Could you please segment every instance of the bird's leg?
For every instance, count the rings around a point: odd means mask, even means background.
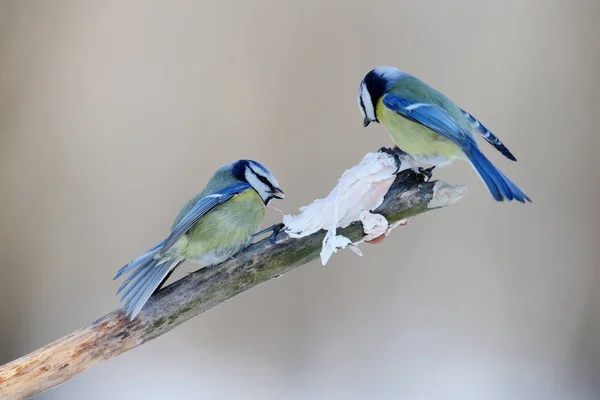
[[[408,155],[396,146],[393,147],[395,148],[391,148],[383,147],[378,150],[378,152],[388,154],[394,158],[396,165],[396,170],[394,173],[394,175],[398,173],[400,170],[402,164],[401,159],[401,157],[407,157]]]
[[[252,235],[252,239],[253,239],[264,234],[268,232],[270,232],[274,230],[275,225],[273,225],[263,230]]]
[[[394,174],[398,173],[400,169],[401,165],[401,157],[406,157],[410,158],[414,160],[412,157],[403,151],[396,145],[392,148],[382,147],[377,151],[391,155],[394,159],[396,163],[397,168]],[[435,168],[435,165],[428,168],[418,167],[418,172],[424,176],[423,182],[428,182],[432,177],[432,172]]]
[[[259,232],[258,232],[252,235],[253,240],[254,238],[269,232],[273,232],[269,237],[272,244],[276,244],[276,237],[279,233],[285,226],[285,224],[283,223],[279,223],[271,226]]]
[[[285,226],[285,224],[283,223],[279,223],[274,225],[273,226],[273,232],[270,236],[270,239],[271,243],[275,245],[276,243],[276,238],[279,233]]]
[[[418,171],[424,176],[423,182],[428,182],[432,177],[432,172],[436,167],[434,166],[432,166],[428,168],[420,167],[418,167]]]

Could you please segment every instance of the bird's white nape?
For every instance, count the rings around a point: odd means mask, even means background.
[[[389,66],[381,66],[373,69],[373,72],[380,77],[387,80],[393,80],[401,78],[405,73],[399,69],[395,67]]]

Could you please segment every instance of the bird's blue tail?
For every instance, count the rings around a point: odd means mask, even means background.
[[[510,201],[515,200],[524,203],[533,201],[508,178],[494,166],[476,146],[472,146],[466,153],[470,162],[483,181],[494,198],[498,201]]]
[[[134,260],[119,270],[114,279],[116,279],[126,273],[131,271],[130,275],[123,283],[118,290],[117,295],[124,291],[121,300],[124,304],[123,308],[127,315],[133,320],[153,293],[158,289],[169,275],[183,260],[182,258],[162,259],[153,257],[159,252],[164,242],[161,243]]]

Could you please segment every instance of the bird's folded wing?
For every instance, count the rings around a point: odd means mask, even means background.
[[[434,104],[428,103],[422,103],[411,100],[392,94],[387,94],[383,99],[383,103],[386,107],[402,116],[428,128],[456,144],[462,148],[476,144],[471,135],[465,133],[451,116],[442,108]]]
[[[193,208],[187,213],[173,230],[160,250],[161,254],[165,254],[174,243],[190,229],[191,229],[196,222],[211,210],[217,206],[227,201],[235,196],[252,189],[251,185],[244,183],[240,183],[218,191],[199,200]]]
[[[488,129],[476,118],[461,108],[460,110],[467,119],[471,125],[472,129],[480,135],[480,136],[494,147],[506,157],[513,161],[518,161],[515,157],[511,152],[500,140],[497,136],[496,136]]]

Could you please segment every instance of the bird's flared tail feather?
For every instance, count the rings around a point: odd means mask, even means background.
[[[162,242],[119,270],[114,279],[116,279],[127,272],[131,272],[130,276],[125,280],[118,290],[117,294],[123,293],[121,300],[124,303],[123,308],[127,315],[133,320],[137,315],[153,293],[158,289],[165,279],[184,259],[180,257],[169,259],[158,259],[154,257],[160,249],[163,243]]]
[[[494,198],[498,201],[510,201],[515,200],[524,203],[533,201],[508,178],[493,165],[477,147],[473,147],[466,153],[469,160],[480,177],[483,181]]]

